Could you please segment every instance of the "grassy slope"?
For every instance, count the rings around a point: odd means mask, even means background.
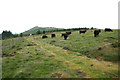
[[[87,43],[93,39],[93,42],[94,40],[97,42],[97,37],[95,40],[93,36],[94,35],[87,34],[93,32],[88,32],[89,33],[83,34],[79,35],[77,32],[73,32],[72,34],[67,41],[63,40],[59,33],[58,33],[56,38],[52,39],[50,38],[42,40],[41,38],[41,34],[40,36],[28,37],[22,39],[24,40],[18,43],[22,43],[23,44],[18,46],[23,48],[21,49],[16,49],[16,47],[14,47],[17,54],[13,56],[11,56],[3,57],[3,78],[9,78],[7,77],[18,78],[28,78],[26,77],[33,78],[47,78],[57,76],[61,75],[60,74],[60,73],[63,74],[62,77],[68,78],[69,77],[75,78],[85,77],[85,78],[89,77],[94,78],[99,78],[116,77],[118,73],[118,67],[117,63],[108,62],[104,61],[100,61],[95,59],[89,58],[83,55],[83,53],[79,53],[79,49],[75,53],[74,49],[79,47],[78,46],[78,42],[79,44],[81,41],[81,39],[80,37],[84,36],[85,38],[89,37],[92,38],[85,42]],[[95,54],[94,50],[96,50],[94,47],[98,46],[93,43],[93,48],[87,49],[85,50],[84,47],[82,52],[89,50],[93,51]],[[98,38],[100,39],[98,42],[102,42],[103,44],[107,44],[114,41],[110,40],[109,41],[111,42],[104,42],[100,41],[105,39],[101,39],[100,38],[100,35]],[[69,49],[69,46],[71,47],[70,50],[64,50],[63,47],[68,47]],[[70,45],[70,40],[71,42],[71,44],[74,45],[76,44],[77,47],[71,46]],[[113,34],[111,33],[108,33],[103,35],[110,37],[106,34]],[[9,53],[6,52],[6,54],[11,54],[15,51],[12,52],[12,51]],[[53,40],[57,41],[53,43],[50,42]],[[84,40],[82,40],[83,42],[84,43],[86,39]],[[113,36],[117,38],[117,36],[113,35]],[[81,43],[83,46],[83,47],[86,46]],[[7,48],[5,49],[9,51],[9,49]],[[113,50],[111,51],[117,51],[115,50],[117,49]],[[93,66],[89,66],[92,64],[93,64]],[[15,41],[18,41],[16,38]],[[74,41],[75,44],[72,43]],[[79,46],[80,49],[81,47],[82,46]],[[5,48],[7,46],[6,44]],[[76,41],[79,40],[80,40],[80,41]],[[50,43],[52,44],[47,44]],[[55,45],[50,45],[53,44]],[[92,50],[90,49],[94,49]],[[73,37],[75,38],[72,38]],[[5,45],[5,42],[4,43]],[[58,46],[55,46],[56,45]],[[59,47],[60,46],[62,47]],[[115,53],[116,55],[116,52]]]
[[[117,48],[118,44],[118,31],[116,30],[113,31],[115,32],[106,32],[106,34],[103,30],[100,34],[99,37],[93,37],[94,35],[93,36],[93,31],[89,30],[91,31],[87,31],[86,34],[79,34],[78,31],[71,32],[73,33],[69,36],[67,41],[63,40],[63,37],[60,36],[62,35],[58,33],[56,38],[50,38],[42,40],[43,41],[53,45],[59,46],[64,48],[65,49],[70,50],[81,53],[84,55],[90,56],[90,57],[99,59],[101,58],[106,61],[108,61],[117,62],[118,60],[118,46]],[[48,35],[49,37],[51,36],[49,35]],[[111,45],[112,44],[114,45]]]

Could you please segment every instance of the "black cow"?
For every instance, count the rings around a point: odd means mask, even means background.
[[[64,36],[64,39],[67,40],[68,34],[66,33],[62,33],[63,34],[60,36]]]
[[[47,38],[48,38],[45,34],[44,36],[43,34],[42,39]]]
[[[100,31],[102,30],[98,29],[99,32],[102,32]]]
[[[65,40],[67,40],[68,34],[66,33],[67,34],[63,34]]]
[[[54,36],[55,38],[55,34],[51,34],[52,39]]]
[[[70,35],[72,33],[70,32],[66,32],[66,34]]]
[[[66,33],[62,33],[61,37],[65,35],[63,34],[67,34]]]
[[[109,28],[105,28],[105,30],[103,31],[108,32],[114,32]]]
[[[79,31],[80,35],[81,33],[85,33],[87,31],[85,30],[81,30]]]
[[[94,30],[94,37],[97,37],[101,31],[102,30]]]

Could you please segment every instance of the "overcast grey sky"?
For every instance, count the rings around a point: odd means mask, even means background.
[[[107,27],[109,28],[116,29],[118,28],[118,1],[120,0],[0,0],[0,33],[4,30],[9,30],[13,32],[14,33],[19,33],[29,29],[35,26],[44,27],[49,27],[66,28],[85,27],[89,27],[103,28],[103,29]]]

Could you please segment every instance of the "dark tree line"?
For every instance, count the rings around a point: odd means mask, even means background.
[[[51,32],[55,32],[66,31],[71,31],[84,30],[88,30],[90,28],[72,28],[70,29],[62,29],[50,30],[46,31],[48,30],[44,31],[39,31],[41,30],[36,31],[35,35],[36,34],[43,34]]]
[[[12,32],[8,31],[3,31],[2,34],[2,39],[12,38],[13,36]]]
[[[18,37],[20,35],[16,34],[12,34],[12,32],[10,31],[4,30],[6,31],[3,31],[1,35],[3,40],[5,39]]]

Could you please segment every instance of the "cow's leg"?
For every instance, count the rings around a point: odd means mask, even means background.
[[[94,37],[96,37],[96,34],[94,34]]]
[[[64,35],[64,40],[66,40],[66,37]]]
[[[67,36],[65,36],[65,40],[67,40]]]
[[[65,41],[67,39],[65,36]]]

